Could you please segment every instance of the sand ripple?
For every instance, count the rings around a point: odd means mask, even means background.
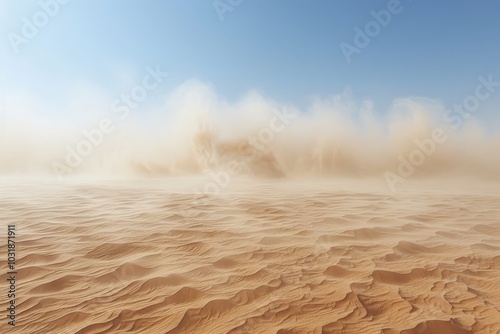
[[[285,186],[272,182],[257,186],[235,185],[221,196],[203,196],[204,201],[195,208],[191,206],[193,195],[188,191],[162,184],[57,185],[20,183],[5,183],[0,193],[1,224],[16,223],[18,232],[19,308],[17,329],[19,333],[383,333],[500,333],[500,192],[405,191],[395,194],[382,190],[342,190],[323,185],[317,187]],[[0,332],[7,332],[6,320],[1,322]],[[6,300],[2,299],[1,308],[6,309]]]

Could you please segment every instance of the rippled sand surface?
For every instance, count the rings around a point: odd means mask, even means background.
[[[114,183],[83,183],[3,182],[0,197],[3,250],[7,224],[17,224],[18,310],[16,333],[382,333],[500,333],[500,191],[489,189],[410,188],[392,193],[383,187],[313,182],[234,182],[218,195],[193,195],[193,187],[185,181]],[[0,325],[0,333],[10,330],[4,317]],[[6,256],[2,256],[0,266],[6,268]],[[1,309],[6,310],[6,299],[2,296]],[[193,185],[203,185],[198,179]]]

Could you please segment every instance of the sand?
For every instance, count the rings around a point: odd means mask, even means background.
[[[192,187],[183,181],[164,180],[143,182],[65,182],[2,181],[0,193],[2,250],[5,254],[6,224],[16,224],[18,255],[17,333],[386,333],[500,333],[500,193],[495,186],[485,188],[455,187],[409,187],[392,193],[385,185],[368,186],[319,181],[235,181],[217,195],[193,195]],[[11,330],[3,312],[0,332]],[[5,310],[7,302],[2,290],[1,308]],[[0,268],[6,268],[5,256],[1,256]],[[193,199],[201,200],[193,207]]]

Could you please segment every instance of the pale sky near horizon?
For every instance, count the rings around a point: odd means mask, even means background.
[[[197,79],[212,86],[220,96],[231,101],[237,100],[250,90],[256,90],[268,97],[306,107],[311,96],[327,96],[341,93],[347,88],[357,100],[372,100],[376,110],[385,111],[394,99],[415,96],[437,99],[448,107],[474,92],[478,77],[492,75],[500,82],[500,19],[500,2],[491,0],[478,2],[461,0],[436,3],[430,0],[400,0],[399,13],[391,15],[391,21],[348,63],[339,46],[343,42],[354,45],[355,27],[363,29],[367,23],[374,20],[371,11],[387,10],[389,1],[355,1],[243,0],[220,18],[212,0],[125,1],[72,0],[59,7],[56,14],[15,52],[11,41],[12,33],[22,36],[23,17],[33,23],[33,16],[42,10],[40,3],[50,3],[50,0],[32,1],[0,0],[0,93],[2,97],[15,96],[29,97],[49,110],[46,117],[57,117],[85,96],[106,100],[118,95],[141,80],[146,67],[159,65],[170,74],[162,86],[150,96],[149,105],[161,105],[166,94],[187,80]],[[500,91],[481,105],[480,120],[498,119],[496,113],[500,104]]]

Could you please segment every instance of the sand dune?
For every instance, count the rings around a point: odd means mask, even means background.
[[[192,186],[202,180],[180,181],[158,181],[98,184],[3,181],[0,193],[1,225],[16,224],[18,233],[18,323],[15,330],[20,333],[392,333],[500,333],[500,193],[493,186],[488,189],[409,188],[393,193],[382,187],[303,181],[235,181],[219,195],[200,195],[204,199],[193,206]],[[2,320],[0,333],[11,328]],[[6,300],[2,298],[0,307],[5,310]],[[0,267],[7,267],[3,256]]]

